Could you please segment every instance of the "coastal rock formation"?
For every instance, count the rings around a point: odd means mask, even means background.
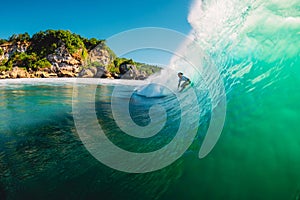
[[[30,75],[26,70],[26,69],[15,67],[11,70],[13,71],[6,71],[8,72],[2,71],[0,75],[0,79],[11,78],[15,79],[16,78],[28,78],[32,77]]]
[[[108,72],[105,68],[106,67],[97,67],[96,70],[97,68],[97,72],[94,77],[97,78],[104,78],[105,76]]]
[[[115,55],[112,54],[104,44],[101,43],[98,45],[89,52],[89,61],[92,63],[96,62],[101,65],[104,66],[106,66],[113,62]]]
[[[127,64],[121,64],[119,67],[120,75],[122,79],[127,79],[142,80],[146,79],[148,76],[145,72],[138,70],[136,66],[135,65]]]
[[[69,52],[67,48],[64,45],[58,48],[57,48],[53,54],[49,54],[47,57],[47,59],[52,65],[51,69],[55,72],[67,71],[75,73],[79,71],[79,67],[82,65],[83,61],[84,60],[79,59],[75,59]]]
[[[31,73],[31,78],[54,78],[58,77],[56,73],[50,73],[42,71],[38,71],[36,72],[32,74]]]
[[[14,43],[12,42],[6,42],[8,43],[1,44],[0,47],[2,54],[0,54],[0,62],[4,60],[8,60],[13,54],[17,52],[20,53],[26,52],[27,49],[30,44],[29,42],[18,42]]]
[[[90,68],[82,69],[81,73],[80,71],[78,75],[78,76],[84,78],[118,78],[118,76],[116,76],[108,71],[107,71],[105,67],[92,67]]]
[[[96,73],[92,73],[94,72],[90,69],[84,69],[79,73],[79,77],[86,78],[93,78],[95,74]]]
[[[135,79],[144,79],[156,71],[146,70],[148,66],[152,69],[159,71],[158,67],[149,65],[145,68],[141,69],[141,63],[135,63],[132,59],[118,58],[110,48],[106,45],[104,40],[99,40],[94,38],[88,39],[82,37],[69,31],[59,30],[49,30],[39,32],[30,37],[28,33],[22,34],[15,34],[7,40],[0,38],[0,78],[31,78],[40,77],[44,78],[53,77],[74,77],[97,78],[112,78]]]

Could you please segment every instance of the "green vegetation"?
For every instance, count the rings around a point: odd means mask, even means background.
[[[115,73],[120,74],[119,67],[124,64],[135,65],[137,69],[137,70],[142,71],[149,75],[153,74],[160,71],[161,69],[160,67],[143,63],[134,62],[132,59],[122,58],[120,58],[116,57],[112,63],[111,63],[107,66],[107,70],[112,73]],[[89,63],[85,66],[87,67],[85,68],[103,66],[98,62],[92,62],[94,63]]]
[[[115,67],[118,67],[123,64],[128,64],[135,65],[135,63],[132,59],[122,58],[116,58],[113,63],[114,63]]]
[[[23,42],[28,41],[30,40],[30,36],[27,32],[23,34],[14,34],[10,37],[8,41],[11,42]]]
[[[0,45],[1,45],[8,42],[8,41],[4,39],[0,39]]]
[[[20,34],[15,34],[11,36],[8,40],[4,39],[0,39],[0,45],[8,42],[12,44],[19,42],[30,42],[27,51],[22,53],[16,52],[12,55],[8,61],[1,65],[6,67],[6,69],[10,69],[14,66],[35,69],[42,68],[51,66],[51,63],[45,58],[50,54],[54,53],[56,49],[64,45],[69,52],[69,53],[76,56],[76,60],[77,59],[85,60],[88,56],[88,51],[92,49],[99,44],[106,45],[104,40],[98,40],[94,38],[88,39],[82,37],[69,31],[61,30],[48,30],[44,31],[41,31],[35,34],[31,38],[28,33]],[[0,48],[0,56],[4,53],[2,48]],[[3,70],[4,67],[0,68]]]
[[[0,61],[0,65],[5,65],[5,64],[7,61],[7,59],[2,59],[4,60]]]
[[[3,60],[0,64],[0,71],[11,70],[15,66],[23,68],[35,70],[42,68],[50,68],[51,64],[47,58],[47,56],[54,53],[59,48],[64,46],[67,50],[74,58],[83,62],[88,63],[83,67],[93,67],[104,66],[97,62],[91,63],[90,59],[87,59],[91,50],[95,49],[97,54],[98,49],[107,51],[112,62],[105,66],[108,71],[114,73],[120,73],[119,68],[121,64],[129,64],[137,66],[138,70],[144,71],[148,74],[154,73],[160,70],[159,67],[135,62],[131,59],[123,58],[118,58],[112,50],[106,45],[105,40],[101,40],[94,38],[88,39],[67,30],[48,30],[44,31],[41,31],[35,34],[31,38],[28,33],[16,34],[13,35],[7,39],[0,39],[0,45],[5,44],[10,48],[11,45],[26,45],[28,49],[24,52],[15,52],[10,56],[9,60]],[[0,46],[0,55],[3,55],[4,51]]]
[[[28,50],[31,53],[35,53],[40,57],[38,58],[43,58],[50,54],[54,53],[57,48],[61,46],[66,45],[65,46],[71,54],[76,53],[77,51],[85,49],[85,46],[83,42],[79,36],[69,31],[59,30],[58,31],[52,30],[48,30],[46,31],[42,31],[33,35],[31,39],[31,44]]]
[[[2,65],[0,65],[0,71],[6,71],[7,69],[7,67]]]
[[[5,59],[1,61],[0,62],[0,71],[6,71],[7,70],[7,66],[5,66],[5,63],[8,61]]]
[[[15,53],[10,59],[7,63],[7,69],[12,69],[13,66],[17,66],[21,68],[26,68],[28,71],[30,67],[32,70],[36,70],[40,68],[47,68],[51,67],[51,63],[45,58],[39,59],[37,55],[34,53],[29,54],[23,53]]]
[[[103,40],[99,40],[95,38],[91,38],[91,39],[84,38],[80,36],[79,36],[83,42],[87,50],[91,50],[96,47],[96,46],[100,44],[104,44],[106,42]]]
[[[51,63],[45,58],[44,58],[40,60],[39,59],[36,63],[35,61],[34,68],[34,69],[43,68],[50,68],[51,67]]]
[[[119,68],[120,66],[124,64],[135,65],[137,70],[142,71],[149,75],[153,74],[160,71],[161,69],[160,67],[143,63],[136,62],[131,59],[123,58],[116,58],[112,64],[108,66],[108,70],[112,72],[120,73]]]
[[[34,53],[30,54],[24,53],[15,53],[9,60],[7,63],[8,70],[9,69],[10,69],[14,66],[16,66],[28,69],[29,68],[35,69],[35,64],[38,60],[38,58],[36,54]]]
[[[120,65],[124,64],[128,64],[135,65],[135,62],[131,59],[124,58],[120,58],[116,57],[112,63],[107,67],[110,72],[115,73],[120,73],[119,69]]]
[[[147,72],[145,73],[149,75],[159,72],[161,69],[161,67],[156,66],[143,63],[140,63],[136,62],[136,66],[137,70]]]
[[[114,64],[114,62],[110,63],[107,67],[107,70],[112,73],[116,73],[119,74],[120,73],[119,68],[120,67],[116,67]]]
[[[136,64],[132,59],[122,58],[115,57],[114,61],[107,65],[109,66],[106,67],[109,72],[114,73],[120,73],[119,69],[120,65],[125,64],[129,64],[134,65]],[[104,66],[101,63],[97,62],[92,62],[88,61],[85,66],[85,68],[95,67]]]

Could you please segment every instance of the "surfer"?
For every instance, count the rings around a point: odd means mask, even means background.
[[[178,88],[178,90],[181,85],[181,89],[180,88],[179,92],[183,91],[183,89],[184,89],[191,83],[190,79],[185,76],[184,77],[182,72],[179,72],[178,75],[179,79]],[[182,80],[184,82],[181,84]]]

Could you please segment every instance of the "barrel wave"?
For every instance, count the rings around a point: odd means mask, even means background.
[[[189,36],[194,40],[183,43],[177,53],[185,58],[193,57],[195,48],[201,47],[204,53],[198,56],[209,61],[200,66],[191,66],[185,59],[174,56],[169,66],[176,73],[171,74],[164,71],[162,77],[167,82],[174,79],[177,72],[182,71],[194,81],[194,90],[205,92],[208,85],[215,81],[209,69],[210,64],[216,66],[220,73],[225,87],[227,106],[225,125],[220,140],[206,160],[198,161],[192,158],[186,158],[187,164],[186,173],[191,175],[186,178],[193,182],[192,186],[180,185],[170,192],[168,198],[176,198],[181,194],[190,192],[189,197],[196,199],[201,197],[207,199],[271,199],[298,199],[300,194],[300,174],[296,169],[300,167],[300,140],[298,123],[300,119],[300,86],[300,66],[300,11],[299,2],[295,0],[287,1],[268,0],[264,1],[257,0],[243,1],[227,0],[223,1],[213,0],[200,0],[193,3],[188,19],[193,28]],[[209,114],[212,109],[210,101],[204,101],[204,99],[210,99],[208,93],[203,93],[197,96],[203,111],[199,125],[198,137],[200,141],[205,136],[202,132],[210,115]],[[194,177],[187,171],[199,170],[199,177]],[[195,155],[199,147],[196,142],[192,148]],[[216,91],[212,91],[218,96],[224,95]]]
[[[184,186],[181,190],[174,193],[178,195],[185,191],[191,191],[191,197],[196,198],[197,194],[192,192],[198,190],[202,197],[206,199],[295,199],[299,198],[300,173],[295,169],[300,167],[300,140],[298,123],[300,119],[300,89],[299,85],[300,61],[300,9],[298,1],[254,0],[246,1],[224,0],[226,1],[210,0],[206,1],[195,1],[193,5],[188,19],[193,28],[191,35],[199,46],[200,45],[219,70],[223,78],[226,92],[227,103],[226,122],[220,139],[215,148],[206,160],[197,162],[192,159],[187,159],[190,163],[186,170],[199,169],[199,179],[189,176],[188,180],[193,180],[192,189]],[[174,58],[171,64],[184,66],[182,60]],[[199,77],[193,75],[193,68],[188,68],[188,72],[194,79],[202,81]],[[195,44],[190,43],[183,45],[183,51],[189,53],[184,46],[189,45],[190,50]]]

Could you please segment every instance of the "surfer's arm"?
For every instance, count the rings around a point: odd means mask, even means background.
[[[181,79],[179,79],[178,85],[178,89],[180,87]]]

